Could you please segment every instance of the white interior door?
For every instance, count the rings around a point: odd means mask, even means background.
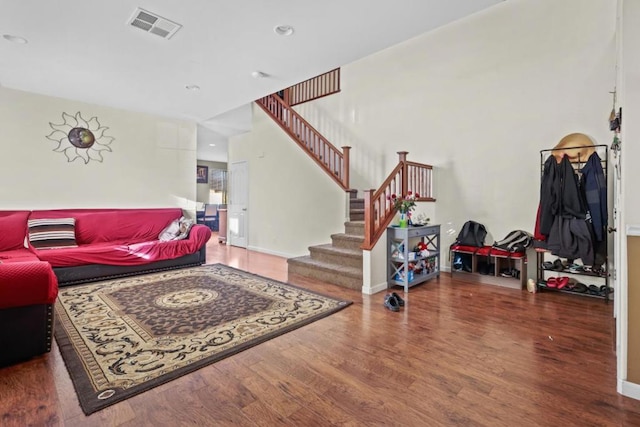
[[[227,225],[228,233],[228,241],[230,245],[247,248],[247,238],[246,233],[248,221],[248,212],[247,208],[248,202],[248,163],[244,161],[232,163],[229,172],[229,197]]]

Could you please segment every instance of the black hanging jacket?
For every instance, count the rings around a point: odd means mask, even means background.
[[[553,223],[554,217],[560,213],[560,187],[557,174],[557,164],[554,157],[552,155],[545,161],[541,183],[539,214],[539,233],[548,237]]]
[[[608,222],[607,199],[607,185],[600,158],[595,151],[589,158],[582,170],[581,185],[590,215],[596,240],[601,242],[605,237],[605,228]]]
[[[586,219],[586,206],[580,190],[579,181],[574,169],[568,157],[565,154],[559,166],[559,175],[561,183],[561,204],[560,215],[566,218],[571,218]]]

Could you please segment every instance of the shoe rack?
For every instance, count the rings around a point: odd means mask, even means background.
[[[601,298],[608,302],[612,297],[612,289],[609,285],[609,276],[605,269],[593,270],[577,264],[569,264],[566,259],[556,257],[552,263],[546,256],[549,252],[543,249],[536,249],[537,267],[537,291],[550,291],[566,293],[595,298]],[[568,279],[561,282],[561,278]]]
[[[490,252],[491,247],[487,246],[470,251],[462,248],[451,247],[451,254],[450,258],[452,261],[451,273],[454,278],[461,280],[472,280],[476,282],[516,289],[524,289],[526,286],[527,274],[527,258],[525,253],[516,253],[508,255]],[[453,262],[457,253],[469,259],[469,264],[466,269],[454,269]],[[512,273],[508,274],[506,272],[517,272],[517,274]]]

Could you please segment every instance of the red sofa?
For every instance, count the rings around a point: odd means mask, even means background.
[[[58,293],[57,279],[49,263],[37,261],[17,261],[0,263],[0,367],[14,363],[50,351],[53,332],[53,305]]]
[[[204,225],[193,225],[184,240],[159,241],[159,235],[168,225],[183,216],[180,208],[159,208],[155,209],[78,209],[22,211],[0,211],[0,348],[0,367],[50,350],[52,333],[53,309],[59,286],[68,285],[169,269],[200,265],[206,262],[206,245],[212,231]],[[69,246],[54,248],[36,248],[34,239],[38,219],[55,221],[73,218],[66,230],[72,241],[64,243]]]
[[[182,216],[182,210],[178,208],[152,208],[148,209],[85,209],[43,210],[31,211],[28,220],[71,218],[75,218],[75,238],[77,247],[67,247],[52,249],[35,249],[30,241],[29,250],[41,260],[51,264],[61,286],[122,276],[190,266],[200,265],[206,262],[206,244],[212,234],[208,227],[196,224],[192,227],[187,238],[183,240],[163,241],[158,240],[159,234],[173,221]]]

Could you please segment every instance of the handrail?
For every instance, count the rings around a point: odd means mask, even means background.
[[[342,147],[343,152],[341,152],[277,95],[269,95],[255,101],[259,106],[276,121],[276,122],[304,151],[308,153],[317,164],[326,171],[333,180],[345,191],[349,189],[349,153],[350,147],[346,146]]]
[[[309,79],[283,90],[283,99],[288,105],[293,106],[329,95],[340,92],[340,68],[335,69],[318,76]]]
[[[419,194],[415,201],[435,202],[432,191],[432,166],[415,162],[409,162],[405,159],[408,152],[398,152],[400,158],[398,164],[382,184],[378,190],[365,190],[364,195],[365,220],[364,231],[364,241],[361,249],[371,251],[395,215],[396,211],[390,200],[391,196],[405,197],[410,190],[412,194]]]

